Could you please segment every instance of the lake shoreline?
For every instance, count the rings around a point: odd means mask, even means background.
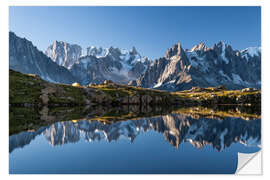
[[[125,105],[138,105],[142,106],[147,105],[156,105],[160,106],[177,105],[188,107],[197,106],[204,106],[209,107],[219,105],[233,105],[256,106],[261,106],[261,91],[251,88],[247,88],[240,90],[228,90],[224,87],[211,87],[205,88],[195,87],[190,90],[175,92],[169,92],[160,90],[144,88],[113,83],[109,81],[103,84],[98,85],[80,86],[77,82],[72,85],[50,83],[43,80],[38,76],[36,75],[23,74],[12,70],[9,71],[10,78],[9,82],[10,86],[9,91],[9,106],[36,107],[48,106],[51,107],[69,107],[93,105],[110,105],[114,106]]]

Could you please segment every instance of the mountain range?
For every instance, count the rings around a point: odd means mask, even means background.
[[[233,50],[231,46],[220,41],[211,48],[206,47],[206,45],[202,43],[199,44],[190,49],[184,50],[179,42],[166,51],[165,56],[154,61],[144,74],[142,74],[136,81],[131,83],[131,84],[148,88],[154,88],[172,90],[183,90],[192,88],[194,86],[206,87],[224,85],[230,89],[239,89],[245,87],[249,87],[260,88],[261,84],[261,53],[260,48],[248,48],[242,51]]]
[[[141,87],[167,90],[172,91],[184,90],[196,86],[204,87],[224,85],[229,89],[239,89],[247,87],[261,88],[261,47],[250,47],[240,51],[234,49],[229,45],[221,41],[216,44],[212,47],[208,47],[201,42],[190,49],[184,49],[179,42],[168,49],[163,57],[153,60],[140,54],[134,46],[131,50],[122,49],[115,47],[104,48],[100,47],[90,46],[86,49],[86,54],[82,53],[82,47],[78,45],[60,41],[53,42],[44,53],[40,51],[28,40],[21,38],[10,32],[9,45],[9,53],[10,69],[26,73],[37,74],[43,79],[52,82],[70,84],[76,82],[86,86],[90,83],[102,83],[106,80],[111,80],[117,83],[127,84]]]

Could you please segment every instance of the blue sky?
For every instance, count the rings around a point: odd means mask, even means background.
[[[19,37],[24,37],[33,42],[40,50],[45,51],[50,44],[56,40],[60,40],[78,44],[85,48],[91,45],[105,47],[114,46],[122,48],[131,49],[133,45],[140,53],[153,59],[164,56],[166,50],[174,44],[180,42],[185,49],[190,48],[194,45],[200,42],[204,42],[207,46],[212,46],[220,40],[232,45],[233,48],[240,50],[251,46],[260,46],[261,42],[261,7],[36,7],[10,7],[10,15],[9,20],[10,26],[10,30],[16,33]]]

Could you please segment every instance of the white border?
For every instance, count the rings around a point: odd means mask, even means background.
[[[165,0],[117,0],[48,0],[0,0],[0,29],[1,27],[0,35],[1,45],[0,49],[1,57],[0,61],[1,85],[2,83],[0,96],[1,102],[1,136],[2,140],[1,153],[1,164],[0,168],[1,172],[1,179],[8,178],[32,179],[65,178],[65,179],[82,178],[87,179],[92,178],[126,179],[149,178],[162,179],[166,178],[175,179],[183,178],[200,179],[215,179],[219,178],[224,179],[232,178],[249,179],[262,179],[269,178],[270,171],[269,156],[267,151],[269,150],[269,144],[270,120],[269,111],[266,103],[270,100],[270,86],[267,81],[270,77],[270,58],[268,53],[270,36],[269,19],[270,17],[269,0],[174,0]],[[262,90],[263,94],[262,99],[262,107],[263,111],[262,116],[262,132],[263,151],[267,153],[263,153],[263,176],[250,176],[218,175],[140,175],[136,176],[124,175],[116,175],[112,176],[104,175],[60,175],[62,176],[56,175],[43,176],[37,175],[8,175],[8,121],[8,44],[8,5],[30,6],[41,6],[45,5],[54,6],[58,5],[63,6],[84,6],[88,5],[97,6],[116,6],[120,5],[133,6],[262,6]]]
[[[241,0],[166,0],[168,1],[160,0],[87,0],[55,0],[51,1],[41,0],[9,0],[9,5],[53,5],[58,5],[77,6],[81,5],[86,6],[84,5],[106,6],[119,6],[119,5],[123,6],[127,5],[128,6],[176,6],[180,5],[183,6],[206,6],[211,5],[211,6],[215,5],[220,6],[240,6],[244,5],[245,6],[249,5],[253,6],[262,4],[262,1],[254,0],[245,0],[244,4]]]

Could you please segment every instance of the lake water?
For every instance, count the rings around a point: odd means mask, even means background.
[[[238,160],[238,153],[254,153],[260,151],[261,137],[261,119],[246,120],[239,118],[225,118],[221,119],[209,118],[199,118],[177,113],[171,114],[123,121],[107,124],[99,121],[88,119],[83,119],[79,121],[64,121],[41,127],[33,131],[24,131],[11,135],[9,139],[9,172],[13,174],[43,173],[41,174],[54,173],[82,173],[93,174],[106,173],[112,174],[125,173],[130,173],[135,174],[139,173],[148,174],[158,173],[175,174],[215,174],[219,173],[226,174],[231,174],[236,172]]]

